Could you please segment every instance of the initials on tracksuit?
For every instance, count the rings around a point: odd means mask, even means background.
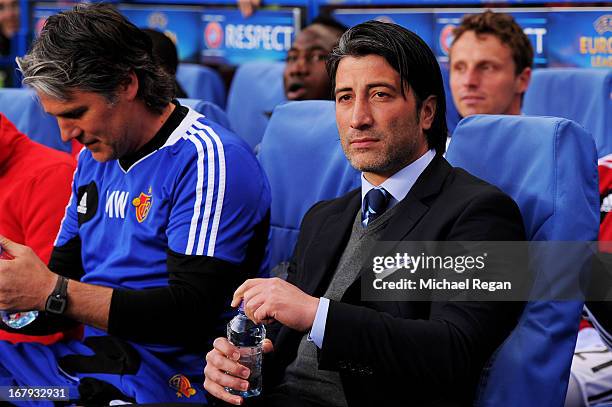
[[[129,192],[125,191],[107,191],[106,196],[106,200],[105,211],[106,215],[110,218],[125,218],[126,208],[129,196]]]

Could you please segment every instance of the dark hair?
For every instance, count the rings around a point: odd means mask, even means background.
[[[482,13],[463,16],[461,23],[453,31],[454,41],[457,41],[466,31],[474,31],[476,35],[485,34],[491,34],[497,37],[500,41],[511,49],[512,55],[515,65],[515,72],[518,76],[525,68],[532,66],[534,53],[531,43],[521,28],[510,14],[502,13],[496,13],[489,10]]]
[[[338,31],[340,35],[347,31],[348,27],[337,20],[330,15],[324,13],[320,14],[305,27],[310,26],[316,24],[322,25],[326,27]]]
[[[151,40],[144,32],[128,21],[110,5],[100,4],[79,4],[73,9],[49,17],[41,33],[26,56],[16,59],[23,76],[23,83],[31,86],[41,93],[63,100],[70,100],[71,92],[76,90],[93,92],[103,95],[112,103],[120,86],[129,82],[131,73],[135,74],[139,81],[138,95],[150,111],[160,114],[172,99],[174,92],[174,81],[156,61],[153,55]]]
[[[175,76],[178,66],[178,56],[176,47],[173,41],[168,36],[161,32],[153,29],[146,28],[141,30],[152,40],[153,53],[159,64],[161,64],[168,73]]]
[[[445,95],[440,68],[433,53],[426,43],[416,34],[396,24],[373,21],[369,21],[350,28],[341,38],[339,44],[332,52],[327,62],[327,68],[334,90],[336,73],[340,61],[345,57],[361,57],[369,55],[380,55],[399,73],[402,96],[406,96],[403,89],[410,88],[415,96],[418,112],[424,100],[432,95],[436,97],[436,109],[434,118],[431,128],[425,131],[429,148],[434,148],[438,154],[444,153],[447,134]]]

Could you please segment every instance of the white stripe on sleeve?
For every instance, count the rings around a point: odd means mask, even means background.
[[[220,139],[213,129],[208,126],[204,126],[205,130],[208,132],[215,142],[217,149],[219,164],[218,195],[213,220],[207,255],[212,257],[214,254],[219,225],[224,201],[226,178],[226,168],[224,148]]]
[[[196,195],[190,228],[189,230],[188,241],[185,253],[187,255],[192,255],[195,238],[197,232],[198,222],[200,214],[202,197],[202,191],[204,172],[204,153],[202,144],[198,138],[190,134],[186,138],[194,144],[198,155],[197,164]]]

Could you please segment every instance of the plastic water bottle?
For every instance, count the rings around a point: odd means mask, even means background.
[[[38,311],[28,311],[13,313],[9,313],[4,311],[0,311],[0,315],[3,322],[8,326],[14,329],[20,329],[28,325],[34,321],[38,316]],[[9,260],[13,258],[7,253],[2,251],[2,247],[0,245],[0,259]]]
[[[266,331],[264,325],[255,323],[248,318],[244,312],[243,304],[241,304],[238,313],[227,325],[227,339],[234,345],[238,347],[240,355],[239,363],[244,366],[250,369],[250,375],[248,379],[249,387],[246,391],[241,391],[226,387],[225,390],[232,394],[244,397],[250,397],[257,396],[261,393],[262,387],[262,365],[263,351],[262,349]]]

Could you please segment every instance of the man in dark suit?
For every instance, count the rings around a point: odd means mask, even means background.
[[[345,33],[328,61],[328,70],[334,86],[337,122],[343,150],[353,166],[363,172],[361,188],[335,200],[318,203],[304,217],[287,281],[276,279],[247,280],[234,294],[233,306],[243,301],[247,315],[256,322],[275,323],[270,326],[271,336],[263,348],[268,354],[264,364],[264,396],[250,400],[247,404],[271,406],[370,406],[387,405],[466,406],[472,404],[477,381],[485,362],[513,328],[522,309],[522,303],[447,301],[431,302],[363,301],[360,282],[373,272],[368,254],[377,241],[502,241],[525,239],[521,216],[515,202],[496,188],[459,169],[452,168],[443,157],[446,133],[444,93],[440,70],[433,53],[417,35],[392,23],[368,22],[356,26]],[[245,399],[225,392],[224,387],[245,390],[249,370],[238,363],[237,349],[220,337],[207,356],[205,387],[211,395],[233,404],[242,404]]]

